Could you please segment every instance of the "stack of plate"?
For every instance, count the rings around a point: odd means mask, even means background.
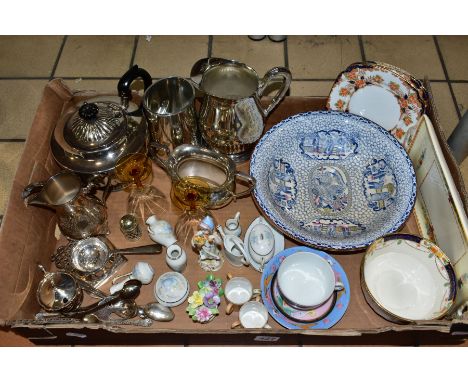
[[[389,131],[407,148],[414,133],[419,120],[426,110],[428,101],[428,94],[422,83],[405,71],[389,64],[369,61],[364,63],[354,63],[339,74],[331,90],[327,104],[328,109],[332,110],[348,112],[362,116],[375,122]]]

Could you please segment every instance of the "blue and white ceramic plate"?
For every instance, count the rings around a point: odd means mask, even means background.
[[[300,114],[287,118],[270,129],[258,143],[251,158],[250,173],[256,180],[254,192],[255,200],[268,218],[287,235],[305,244],[335,250],[352,250],[364,248],[381,236],[397,231],[406,221],[414,206],[416,195],[416,178],[412,163],[404,149],[396,139],[384,129],[370,120],[352,114],[333,111],[320,111]]]
[[[281,325],[289,329],[299,329],[303,330],[320,329],[327,329],[335,325],[344,315],[348,307],[350,300],[350,287],[348,279],[345,272],[339,263],[332,257],[324,252],[307,247],[292,247],[284,250],[276,255],[266,264],[263,272],[261,281],[262,299],[264,304],[272,318]],[[275,276],[283,260],[287,257],[298,252],[310,252],[320,256],[330,263],[335,274],[336,280],[343,283],[344,289],[336,293],[336,300],[333,308],[318,320],[311,322],[300,322],[284,314],[276,305],[274,299],[274,282]],[[309,314],[313,314],[313,311],[304,312],[305,315]],[[307,319],[305,316],[301,319]]]

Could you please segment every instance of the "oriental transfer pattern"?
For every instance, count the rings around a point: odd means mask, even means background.
[[[261,138],[251,158],[250,173],[257,180],[254,195],[256,202],[272,223],[289,236],[305,244],[337,250],[349,250],[363,248],[382,235],[396,231],[406,220],[414,205],[416,194],[416,181],[412,163],[404,149],[392,135],[370,120],[353,114],[333,111],[321,111],[300,114],[290,117],[274,126]]]

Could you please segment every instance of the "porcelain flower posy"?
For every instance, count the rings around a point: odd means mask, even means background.
[[[192,295],[188,300],[188,306],[186,310],[194,322],[206,323],[212,320],[219,312],[218,307],[221,301],[220,297],[222,296],[224,292],[222,288],[222,280],[213,276],[212,274],[209,274],[206,279],[198,282],[199,291],[194,291]]]

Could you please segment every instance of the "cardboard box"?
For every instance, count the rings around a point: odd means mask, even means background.
[[[42,100],[37,111],[13,185],[12,192],[0,232],[0,250],[1,272],[0,291],[0,324],[8,327],[38,344],[223,344],[398,344],[415,345],[423,343],[438,343],[458,344],[468,337],[468,321],[452,321],[446,320],[423,322],[417,325],[399,325],[390,323],[376,314],[366,302],[361,291],[359,269],[363,253],[333,254],[345,270],[351,285],[351,303],[343,319],[331,329],[295,331],[285,329],[270,318],[271,329],[252,330],[240,329],[233,330],[229,327],[238,317],[236,312],[229,316],[224,314],[225,303],[223,298],[220,308],[221,314],[208,324],[193,323],[185,311],[186,303],[173,309],[176,315],[175,321],[164,323],[155,323],[149,328],[125,326],[117,326],[62,324],[35,325],[29,322],[40,309],[36,299],[36,289],[42,275],[36,267],[39,262],[47,268],[52,268],[50,258],[57,246],[66,242],[62,237],[57,241],[55,215],[52,210],[35,207],[26,207],[20,196],[22,190],[29,183],[46,179],[60,169],[50,153],[49,144],[50,134],[65,107],[88,95],[81,93],[76,95],[59,80],[54,80],[46,86]],[[325,109],[326,98],[287,97],[266,121],[267,129],[290,115],[305,111]],[[132,246],[132,243],[126,242],[118,228],[118,219],[125,213],[127,193],[123,192],[112,193],[108,200],[110,234],[109,238],[117,248]],[[148,261],[154,266],[156,273],[154,281],[143,289],[137,301],[141,305],[155,300],[153,290],[156,277],[170,270],[165,263],[163,255],[131,257],[118,274],[129,272],[137,260]],[[213,212],[220,223],[240,210],[243,231],[260,213],[250,196]],[[444,155],[467,211],[466,194],[458,167],[450,153],[441,131],[433,105],[429,111],[443,149]],[[224,279],[227,272],[249,278],[255,287],[259,287],[261,275],[250,267],[235,268],[226,262],[222,269],[214,274]],[[197,281],[204,279],[206,275],[197,264],[197,256],[188,250],[188,267],[184,274],[189,280],[192,293]],[[153,166],[155,185],[168,195],[170,188],[170,180],[160,168]],[[412,215],[401,231],[418,233],[417,225]],[[174,224],[179,212],[175,210],[164,217]],[[137,245],[152,243],[146,233]],[[288,239],[285,247],[292,247],[300,244]],[[238,166],[240,170],[248,172],[248,163]],[[108,293],[109,284],[105,284],[101,289]],[[83,305],[93,300],[87,299]]]

